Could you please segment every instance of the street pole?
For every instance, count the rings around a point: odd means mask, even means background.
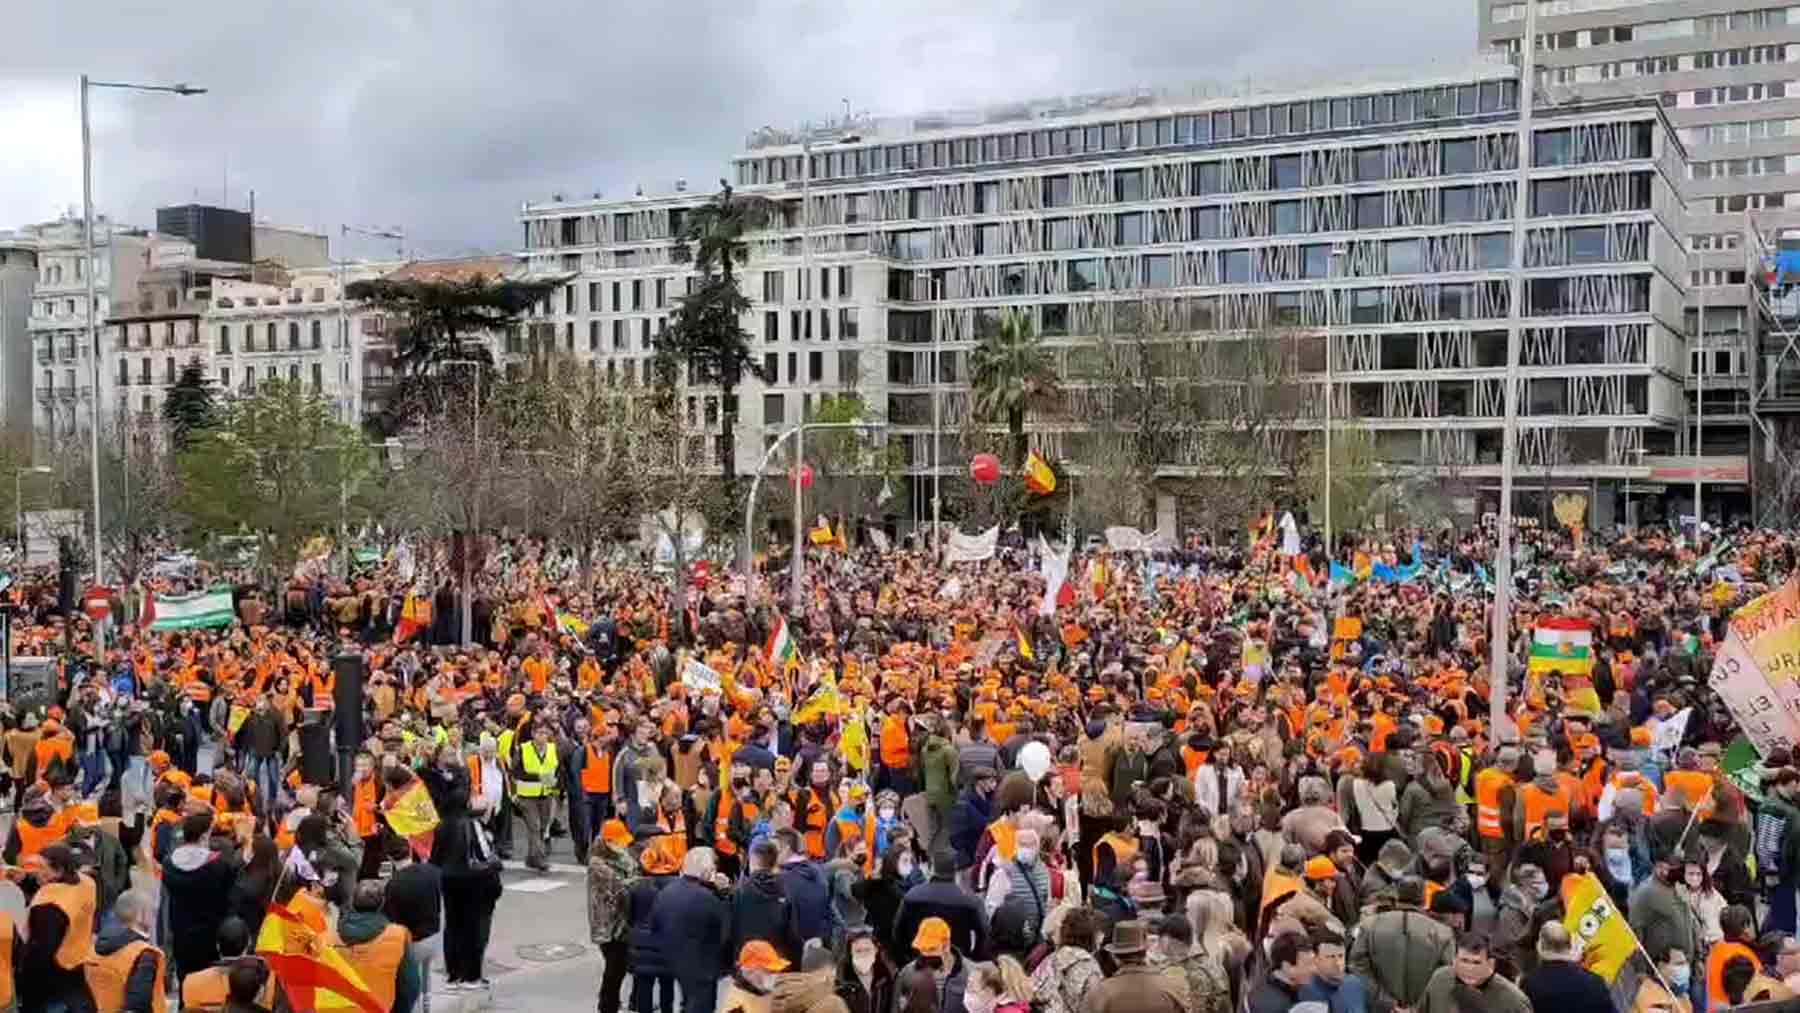
[[[460,578],[461,614],[461,643],[466,648],[473,646],[472,585],[471,559],[474,549],[473,539],[479,537],[481,497],[480,488],[475,488],[471,510],[471,530],[464,532],[463,554]],[[441,367],[469,366],[473,373],[471,407],[473,454],[479,478],[481,449],[479,399],[482,363],[477,359],[443,359]]]
[[[1337,309],[1339,298],[1348,294],[1348,290],[1341,288],[1328,289],[1325,353],[1324,488],[1323,498],[1325,547],[1328,559],[1335,559],[1335,550],[1332,507],[1334,482],[1332,445],[1334,432],[1335,411],[1334,402],[1334,326],[1343,320],[1342,310]],[[1335,244],[1329,254],[1330,274],[1334,280],[1342,275],[1342,267],[1348,253],[1343,244]]]
[[[804,568],[804,556],[805,534],[802,499],[803,491],[801,477],[804,464],[804,446],[805,418],[795,430],[795,448],[792,484],[793,490],[793,543],[790,570],[790,613],[797,615],[803,607],[802,580]]]
[[[85,312],[92,392],[90,426],[90,467],[92,510],[92,549],[95,586],[102,584],[100,453],[99,429],[101,391],[100,352],[97,322],[97,300],[94,276],[96,267],[92,191],[92,167],[89,104],[89,77],[84,73],[80,78],[80,106],[84,221],[83,236],[84,242]]]
[[[1693,450],[1694,462],[1693,488],[1694,510],[1694,536],[1697,543],[1700,536],[1703,517],[1702,502],[1703,437],[1704,429],[1704,384],[1710,352],[1705,339],[1706,286],[1705,265],[1702,258],[1699,266],[1700,283],[1697,287],[1697,307],[1694,346],[1697,351],[1696,386],[1696,424]],[[1690,267],[1693,259],[1690,246]]]
[[[1536,0],[1527,0],[1524,26],[1518,102],[1517,169],[1512,216],[1512,244],[1509,284],[1509,315],[1503,399],[1504,403],[1501,484],[1494,567],[1494,597],[1490,630],[1489,685],[1489,724],[1496,742],[1502,741],[1506,715],[1507,680],[1510,676],[1511,636],[1513,482],[1517,456],[1517,424],[1520,346],[1524,309],[1524,257],[1533,143],[1532,124],[1535,89],[1535,56],[1538,7]]]
[[[811,429],[865,430],[882,428],[882,424],[858,422],[810,422],[802,421],[779,435],[767,448],[755,471],[746,500],[743,527],[743,540],[745,544],[753,544],[754,515],[757,496],[762,478],[775,454],[790,436],[798,438],[802,431]],[[796,491],[796,504],[799,499],[798,489],[799,453],[797,445],[795,472],[793,481]],[[754,583],[754,566],[746,572],[746,592],[752,590]],[[797,512],[795,516],[797,520],[801,515]]]

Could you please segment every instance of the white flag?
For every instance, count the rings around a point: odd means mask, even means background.
[[[890,484],[885,478],[882,487],[877,499],[877,506],[882,505],[894,497]]]
[[[1300,538],[1295,520],[1291,512],[1284,512],[1279,522],[1283,537],[1281,553],[1292,556],[1300,554],[1301,550]]]
[[[1067,578],[1072,546],[1057,554],[1040,534],[1040,571],[1046,582],[1046,589],[1040,605],[1039,614],[1046,616],[1054,615],[1056,608],[1056,599]]]

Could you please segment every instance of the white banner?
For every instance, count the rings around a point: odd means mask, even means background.
[[[722,691],[722,679],[718,672],[698,660],[690,659],[684,668],[681,679],[685,686],[698,691]]]
[[[888,537],[885,532],[878,528],[871,527],[866,530],[866,534],[871,543],[879,552],[884,553],[890,551],[891,546]]]
[[[1291,512],[1284,512],[1278,524],[1283,539],[1281,552],[1286,555],[1298,555],[1301,550],[1300,538],[1295,520]]]
[[[979,561],[991,558],[996,550],[999,527],[997,524],[978,535],[967,535],[959,531],[950,531],[945,551],[946,562],[954,563]]]
[[[1175,547],[1173,537],[1163,532],[1143,532],[1128,526],[1113,526],[1105,529],[1105,536],[1109,549],[1118,552],[1148,552],[1173,549]]]
[[[1045,616],[1055,615],[1056,607],[1056,599],[1067,578],[1072,550],[1072,545],[1058,554],[1040,535],[1039,548],[1041,561],[1040,571],[1046,582],[1046,589],[1040,605],[1039,614]]]
[[[1711,686],[1720,696],[1745,734],[1761,755],[1765,756],[1775,747],[1792,748],[1800,739],[1800,724],[1784,707],[1752,656],[1734,623],[1716,656],[1710,679]]]
[[[1692,713],[1692,708],[1688,706],[1666,720],[1660,721],[1652,732],[1652,750],[1666,757],[1672,756],[1679,747],[1684,736]]]

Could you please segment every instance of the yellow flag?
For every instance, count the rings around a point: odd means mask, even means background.
[[[235,736],[250,715],[250,708],[240,704],[232,704],[228,716],[228,735]]]
[[[835,539],[828,520],[821,516],[817,527],[809,531],[808,538],[812,545],[819,546],[831,545]]]
[[[851,768],[864,773],[869,770],[870,751],[866,725],[862,713],[852,715],[844,726],[840,739],[840,750],[846,762]]]
[[[1579,876],[1570,875],[1564,878],[1562,892],[1567,913],[1563,923],[1581,948],[1583,966],[1609,982],[1613,981],[1638,948],[1638,942],[1625,917],[1617,909],[1604,887],[1595,876],[1590,873]]]

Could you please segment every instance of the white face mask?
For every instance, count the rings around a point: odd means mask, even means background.
[[[896,815],[896,810],[891,807],[882,807],[878,812],[879,818],[884,821],[893,820]]]
[[[1471,873],[1466,876],[1466,880],[1472,889],[1481,889],[1485,887],[1487,883],[1487,876],[1481,875]]]
[[[853,966],[859,975],[867,976],[871,974],[875,963],[875,955],[870,953],[867,957],[853,955],[852,960]]]
[[[1037,861],[1039,854],[1037,848],[1022,848],[1018,849],[1016,853],[1018,862],[1029,865]]]
[[[915,867],[915,863],[910,860],[901,860],[896,863],[896,869],[898,874],[902,877],[910,876],[914,871]]]

